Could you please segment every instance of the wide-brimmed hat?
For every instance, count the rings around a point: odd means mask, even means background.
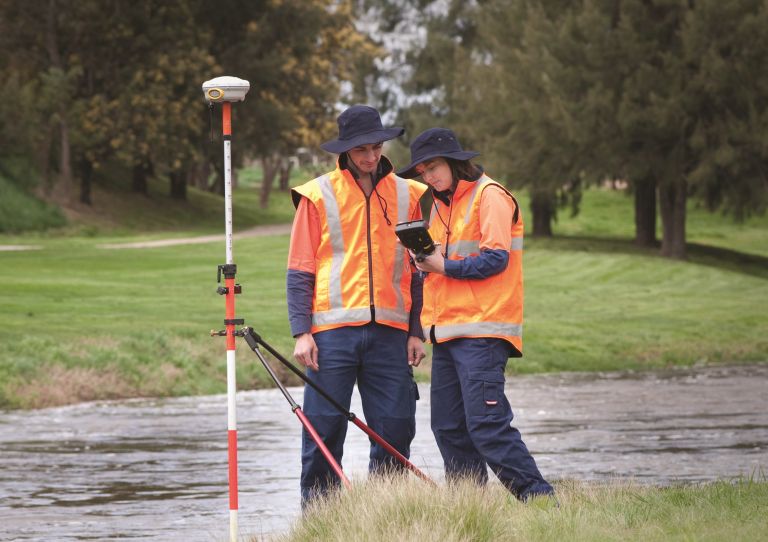
[[[439,157],[452,158],[458,160],[468,160],[481,154],[473,151],[464,151],[453,131],[445,128],[429,128],[416,137],[410,146],[411,156],[411,163],[397,172],[398,176],[406,178],[414,178],[420,175],[414,170],[417,165],[431,159]]]
[[[383,142],[400,136],[405,132],[404,128],[398,127],[384,128],[378,111],[372,107],[364,105],[353,105],[340,114],[337,120],[339,132],[339,136],[336,140],[327,141],[319,146],[324,150],[336,154],[340,154],[358,146]]]

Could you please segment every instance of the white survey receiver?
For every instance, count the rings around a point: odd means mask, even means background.
[[[250,88],[249,81],[231,76],[222,76],[207,81],[202,84],[202,89],[206,99],[209,102],[232,102],[243,101]]]

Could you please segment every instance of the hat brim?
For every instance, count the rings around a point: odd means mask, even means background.
[[[375,144],[394,139],[402,135],[406,129],[399,127],[391,127],[362,134],[346,140],[335,139],[321,144],[320,148],[328,152],[336,154],[340,154],[354,148],[362,145]]]
[[[462,161],[470,159],[480,155],[480,152],[470,151],[458,151],[456,152],[441,152],[429,154],[419,158],[404,168],[397,171],[396,175],[400,177],[412,179],[418,177],[420,174],[415,171],[415,167],[420,164],[438,157],[449,158]]]

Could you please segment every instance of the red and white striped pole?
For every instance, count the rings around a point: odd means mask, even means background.
[[[238,487],[236,407],[236,361],[235,326],[244,324],[243,319],[235,319],[235,295],[240,293],[240,285],[235,283],[236,267],[233,261],[232,238],[232,188],[231,165],[231,103],[237,101],[243,101],[250,87],[249,82],[238,78],[226,76],[206,81],[202,86],[206,98],[210,104],[222,102],[222,131],[224,143],[225,228],[226,263],[218,267],[218,283],[223,273],[225,280],[224,287],[219,286],[218,293],[225,296],[225,330],[211,334],[226,336],[227,386],[229,498],[230,528],[230,542],[236,542],[238,538]]]

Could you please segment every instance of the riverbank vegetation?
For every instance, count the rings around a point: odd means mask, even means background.
[[[743,541],[764,540],[768,535],[768,520],[764,512],[768,502],[768,482],[746,480],[660,488],[638,485],[630,482],[596,483],[565,481],[556,484],[557,504],[547,498],[539,498],[525,504],[516,501],[496,482],[484,488],[465,483],[435,489],[413,478],[408,480],[376,481],[354,484],[350,491],[340,492],[307,514],[286,534],[273,539],[282,542],[348,540],[367,541],[390,540],[425,542],[537,541],[542,542],[611,540],[654,541],[681,540],[716,540]]]
[[[101,244],[211,233],[215,221],[204,219],[195,227],[195,216],[169,213],[176,221],[171,235],[165,227],[139,229],[140,219],[114,229],[93,229],[88,234],[0,236],[0,244],[39,244],[39,251],[0,252],[0,343],[0,408],[39,407],[96,399],[216,393],[226,391],[224,340],[209,337],[209,330],[223,328],[224,300],[216,294],[216,266],[224,262],[224,241],[159,248],[114,250],[99,248]],[[578,217],[561,216],[552,239],[526,238],[525,271],[526,281],[525,358],[509,361],[508,370],[513,373],[638,369],[699,363],[762,361],[768,360],[768,327],[763,300],[768,298],[768,217],[754,217],[739,225],[691,206],[689,213],[689,260],[680,262],[659,257],[654,249],[638,248],[632,243],[631,200],[620,191],[596,189],[586,191]],[[243,293],[237,299],[237,314],[290,359],[293,346],[288,327],[284,283],[288,235],[239,239],[233,246]],[[243,341],[238,342],[238,383],[242,389],[272,385]],[[252,195],[242,188],[235,197],[235,224],[244,223]],[[290,197],[284,192],[274,194],[271,204],[285,207],[272,216],[291,218]],[[220,198],[211,201],[209,213],[221,215]],[[428,359],[417,372],[419,379],[429,378]],[[530,203],[524,193],[519,195],[524,212]]]

